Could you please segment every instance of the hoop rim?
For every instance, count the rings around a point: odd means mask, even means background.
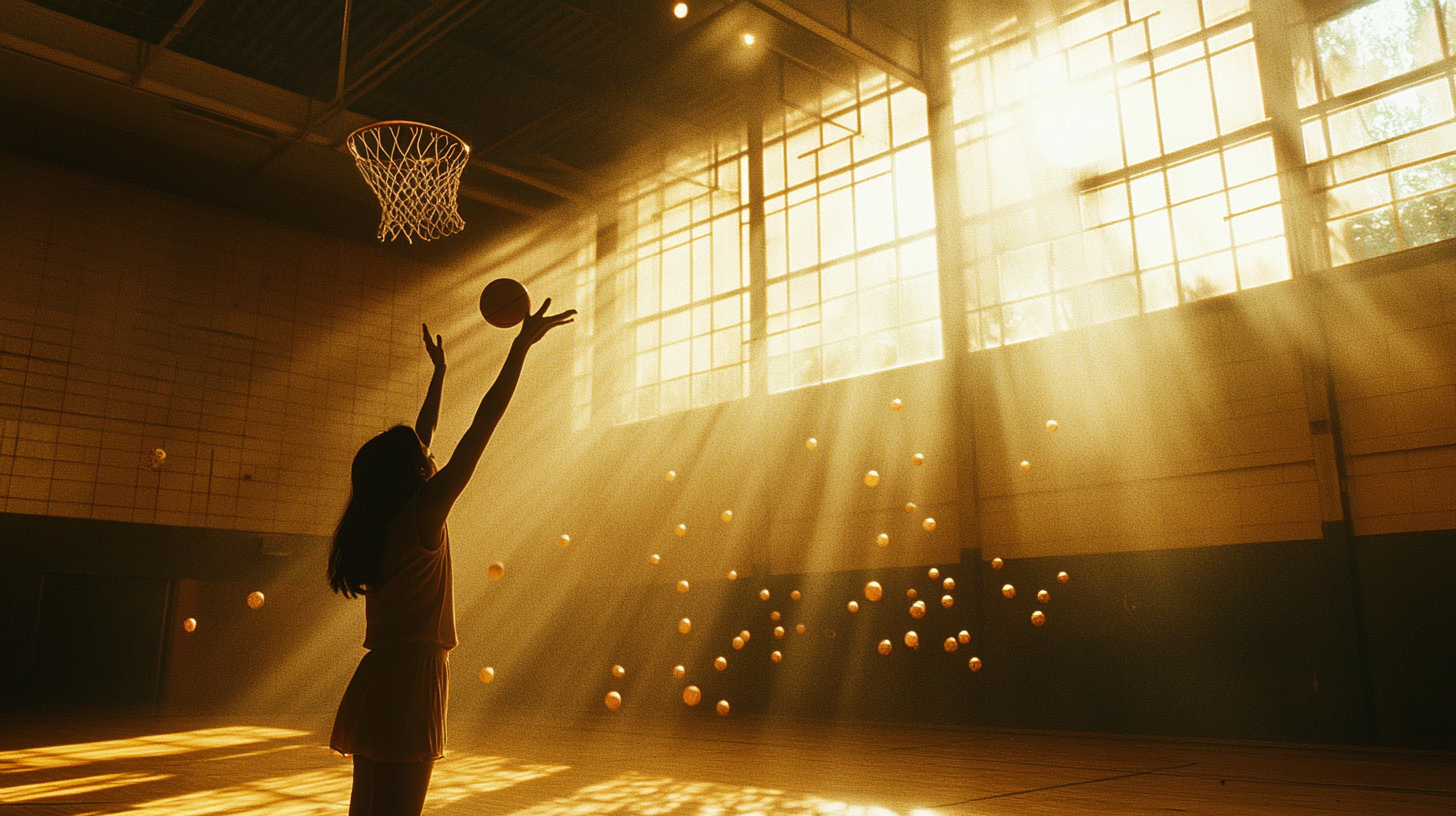
[[[417,121],[407,120],[385,120],[360,127],[356,129],[347,136],[344,141],[346,145],[350,144],[356,136],[366,131],[389,126],[409,126],[423,128],[449,137],[461,145],[467,154],[471,152],[470,146],[462,139],[456,135],[442,128]]]

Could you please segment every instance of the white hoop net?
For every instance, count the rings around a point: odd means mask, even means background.
[[[464,222],[458,213],[457,200],[461,175],[469,159],[470,147],[447,131],[417,122],[389,121],[366,126],[352,133],[345,141],[360,171],[381,202],[382,213],[377,235],[381,241],[404,237],[412,243],[415,238],[427,241],[444,237],[463,230]]]

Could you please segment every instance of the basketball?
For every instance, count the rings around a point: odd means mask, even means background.
[[[531,311],[530,295],[522,284],[510,278],[501,278],[491,281],[482,291],[480,299],[480,310],[487,323],[500,328],[510,328],[520,324]]]

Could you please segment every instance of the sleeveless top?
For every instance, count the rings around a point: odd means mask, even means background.
[[[412,497],[391,522],[381,560],[379,585],[365,593],[366,634],[363,646],[368,649],[414,642],[433,643],[449,651],[457,645],[448,528],[442,528],[440,545],[432,550],[425,547],[421,539],[416,518],[416,500]]]

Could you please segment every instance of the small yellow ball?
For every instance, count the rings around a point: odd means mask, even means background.
[[[806,626],[802,623],[795,626],[795,630],[797,634],[804,634],[806,630]]]
[[[924,519],[921,526],[925,531],[930,532],[936,530],[936,520],[929,517]]]
[[[714,666],[717,671],[725,671],[728,665],[726,657],[720,656],[714,659]]]
[[[1020,470],[1024,472],[1031,470],[1031,464],[1028,460],[1023,460],[1019,465]]]
[[[997,557],[992,559],[991,565],[994,570],[1001,570],[1004,566],[1004,562],[1002,558]]]
[[[720,515],[721,521],[726,524],[732,521],[733,517],[733,510],[724,510]]]
[[[777,611],[772,611],[770,614],[770,619],[774,622],[778,622],[781,618],[781,614]]]
[[[958,648],[959,644],[956,638],[952,637],[949,637],[944,640],[943,647],[947,653],[955,652]]]
[[[689,706],[696,706],[701,700],[701,692],[699,688],[693,684],[684,689],[682,697],[685,704]]]
[[[909,613],[912,618],[919,619],[923,618],[926,613],[926,606],[924,601],[917,600],[910,606]]]
[[[972,672],[977,672],[981,670],[982,666],[982,661],[977,657],[972,657],[968,662],[969,667]]]
[[[676,527],[674,531],[677,537],[684,537],[687,533],[687,525],[680,522]]]
[[[940,602],[943,608],[951,608],[954,604],[954,598],[950,595],[943,595]]]
[[[1031,621],[1034,625],[1039,627],[1044,625],[1046,621],[1046,617],[1044,613],[1039,610],[1032,612]]]
[[[676,679],[681,679],[685,677],[686,672],[685,667],[681,665],[677,665],[672,670],[672,676]]]
[[[852,600],[847,603],[848,612],[852,613],[857,613],[860,607],[857,601]]]
[[[805,444],[805,448],[810,451],[816,451],[818,443],[816,438],[811,437],[806,440]]]
[[[901,399],[897,398],[891,401],[890,405],[891,411],[900,411],[903,407],[903,403]]]
[[[918,597],[918,592],[913,588],[907,590],[906,594],[907,598],[913,600]]]
[[[661,561],[661,555],[655,553],[650,555],[648,560],[651,565],[659,565]]]
[[[185,632],[191,633],[195,631],[197,627],[197,622],[195,618],[189,617],[183,621],[182,626]]]
[[[766,588],[762,588],[758,594],[759,599],[762,601],[767,601],[770,599],[771,595],[770,591]]]
[[[1059,426],[1057,421],[1053,419],[1049,419],[1046,423],[1046,430],[1049,432],[1054,432],[1058,430]]]
[[[775,626],[773,630],[773,634],[776,639],[782,639],[785,635],[785,629],[781,626]]]
[[[876,581],[871,581],[866,586],[864,591],[866,598],[870,601],[878,601],[882,596],[882,586]]]
[[[686,580],[680,580],[676,586],[677,592],[680,594],[686,594],[690,588],[689,582]]]
[[[690,619],[685,617],[678,622],[678,630],[680,633],[685,635],[690,633],[692,626]]]
[[[928,577],[932,580],[937,580],[940,576],[940,571],[936,567],[931,567],[928,571]]]
[[[506,568],[502,562],[493,562],[488,568],[487,572],[490,579],[495,580],[500,580],[503,576]]]
[[[1016,593],[1014,586],[1008,583],[1003,586],[1001,592],[1003,596],[1009,599],[1015,597]]]
[[[892,644],[890,640],[884,639],[877,645],[877,651],[882,655],[887,655],[891,653],[892,649]]]
[[[912,502],[907,502],[904,509],[907,514],[913,514],[919,508],[916,504]]]
[[[249,608],[256,610],[262,607],[265,602],[265,595],[260,591],[253,591],[247,596],[246,601]]]
[[[735,636],[732,641],[732,647],[736,650],[740,650],[744,647],[745,643],[744,638],[737,636]]]
[[[1050,599],[1049,591],[1043,589],[1038,591],[1037,596],[1037,600],[1042,603],[1048,603]]]
[[[915,631],[911,630],[906,633],[904,637],[904,641],[906,646],[912,649],[918,649],[919,642],[918,635]]]
[[[970,633],[966,630],[962,630],[958,633],[957,638],[961,644],[968,644],[971,639]]]
[[[625,677],[626,671],[624,667],[620,665],[613,665],[611,669],[612,676],[619,679]]]
[[[917,466],[923,465],[925,460],[924,454],[916,453],[911,458],[912,465]]]
[[[720,700],[716,705],[716,712],[721,716],[727,716],[730,712],[730,706],[727,700]]]
[[[790,597],[791,601],[799,601],[801,597],[801,594],[799,590],[791,590]]]
[[[478,674],[479,680],[483,683],[488,684],[492,682],[495,676],[495,670],[491,667],[483,667]]]
[[[561,534],[558,539],[558,546],[564,549],[569,547],[571,543],[571,539],[569,534]]]
[[[738,636],[742,638],[745,642],[745,643],[751,640],[751,633],[747,629],[741,630]]]
[[[888,534],[884,533],[879,533],[876,538],[876,545],[883,548],[888,546],[890,540]]]
[[[949,592],[955,590],[956,583],[952,577],[947,577],[943,579],[942,584],[944,591]]]
[[[783,656],[781,651],[775,650],[770,654],[770,658],[772,662],[777,663],[781,662]]]
[[[880,481],[880,476],[876,470],[869,470],[863,478],[864,484],[869,487],[874,487],[878,485]]]
[[[727,574],[727,580],[731,581],[735,581],[739,578],[737,570],[730,570]]]
[[[617,711],[622,706],[622,696],[617,691],[611,691],[606,695],[605,702],[606,707],[611,711]]]
[[[1069,582],[1070,579],[1068,573],[1064,571],[1057,573],[1057,581],[1064,584]]]
[[[665,480],[670,483],[676,479],[677,475],[675,470],[668,470],[665,475]]]

